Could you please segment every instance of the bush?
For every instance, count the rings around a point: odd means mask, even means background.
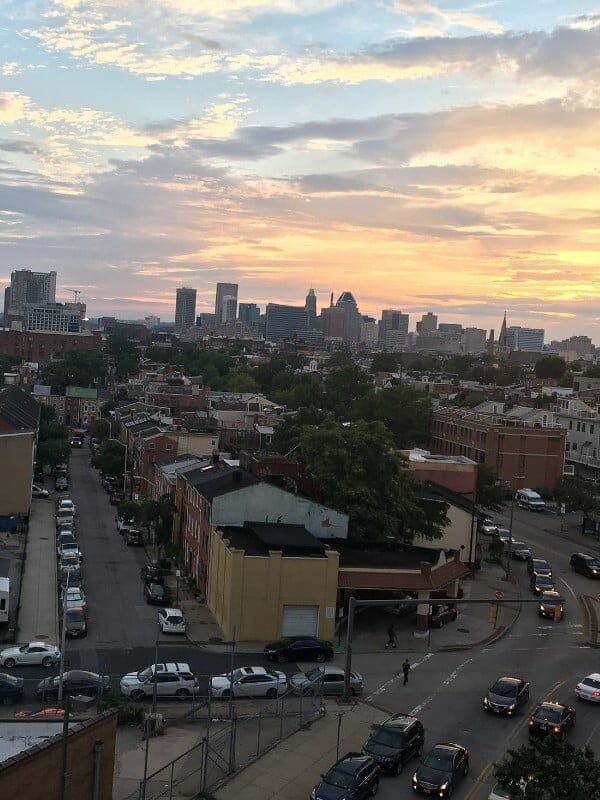
[[[116,694],[112,693],[103,696],[101,703],[101,710],[116,709],[118,713],[117,720],[117,725],[139,725],[143,721],[144,707],[140,704],[134,704],[126,698]]]

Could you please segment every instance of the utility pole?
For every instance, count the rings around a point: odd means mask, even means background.
[[[60,651],[59,677],[58,696],[58,704],[61,705],[63,700],[64,667],[65,661],[66,633],[67,600],[70,576],[70,571],[68,571],[66,584],[64,589],[62,615],[62,625]]]
[[[513,533],[514,508],[515,504],[515,496],[516,490],[513,485],[512,488],[509,524],[509,542],[506,571],[506,580],[509,581],[511,575],[512,555]],[[513,483],[524,479],[524,476],[513,476],[512,481]]]
[[[140,794],[140,800],[146,800],[146,794],[148,770],[149,750],[150,733],[149,718],[146,713],[144,724],[145,741],[144,768],[142,786]],[[158,638],[155,642],[154,676],[153,679],[152,709],[154,724],[156,727],[157,692],[157,686],[159,647],[159,641]]]

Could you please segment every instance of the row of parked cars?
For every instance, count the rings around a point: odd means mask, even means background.
[[[83,586],[82,566],[84,559],[77,536],[76,507],[74,502],[68,494],[61,494],[57,496],[56,507],[56,534],[58,582],[60,593],[61,608],[66,609],[64,614],[60,615],[66,627],[66,636],[72,638],[87,636],[87,601]]]

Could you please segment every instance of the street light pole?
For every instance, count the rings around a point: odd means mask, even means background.
[[[67,600],[70,576],[70,571],[67,571],[67,579],[64,591],[63,599],[62,618],[62,625],[60,651],[59,677],[58,694],[58,704],[61,705],[63,700],[64,667],[65,659],[66,637],[66,630]]]
[[[512,490],[509,523],[509,543],[507,559],[506,574],[506,580],[509,581],[511,574],[512,555],[513,533],[513,524],[514,516],[515,496],[516,490],[513,485]],[[512,481],[515,482],[524,479],[524,476],[513,476]]]

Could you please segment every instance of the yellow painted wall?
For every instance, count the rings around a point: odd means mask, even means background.
[[[337,592],[339,557],[337,551],[328,551],[326,558],[284,558],[280,551],[271,551],[268,557],[246,556],[242,550],[231,550],[217,532],[212,532],[211,538],[207,603],[227,640],[232,640],[235,626],[235,638],[239,641],[267,641],[280,637],[284,605],[319,605],[319,637],[332,638],[336,619],[326,617],[326,607],[335,609]]]
[[[35,434],[31,432],[0,434],[0,515],[28,515],[30,508]]]

